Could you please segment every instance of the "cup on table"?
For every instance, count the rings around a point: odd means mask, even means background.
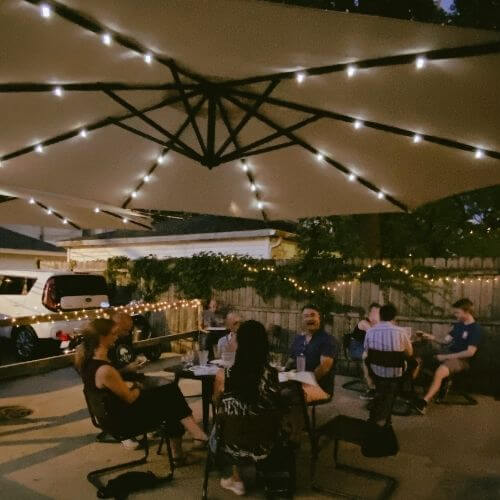
[[[208,354],[209,354],[208,350],[201,350],[198,352],[199,364],[201,366],[207,366],[208,362]]]

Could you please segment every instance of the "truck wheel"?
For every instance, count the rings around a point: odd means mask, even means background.
[[[16,354],[19,360],[24,361],[32,360],[37,353],[39,341],[35,331],[29,326],[19,326],[13,333],[13,337]]]

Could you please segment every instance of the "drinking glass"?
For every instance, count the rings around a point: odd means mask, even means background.
[[[198,353],[199,358],[199,362],[200,366],[207,366],[208,360],[208,350],[200,350]]]

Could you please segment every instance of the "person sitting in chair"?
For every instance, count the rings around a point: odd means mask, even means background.
[[[370,382],[375,386],[374,397],[375,401],[371,416],[374,421],[383,420],[390,414],[393,399],[397,389],[397,385],[403,376],[406,368],[404,359],[408,361],[413,355],[413,348],[409,337],[404,329],[395,325],[395,319],[398,312],[393,304],[386,304],[380,308],[380,322],[368,330],[365,337],[364,347],[365,351],[363,357],[369,373]],[[371,359],[369,351],[375,351],[380,357],[388,353],[387,358],[394,358],[390,353],[401,353],[401,366],[383,366],[376,363],[376,359]]]
[[[214,401],[221,402],[218,406],[218,415],[238,416],[253,415],[281,408],[280,384],[277,370],[269,365],[269,349],[266,329],[259,321],[249,320],[242,323],[237,332],[236,339],[237,346],[234,364],[229,368],[219,369],[216,375],[214,386]],[[225,445],[224,453],[237,459],[250,458],[256,462],[264,459],[270,454],[271,450],[258,447],[254,450],[242,449],[236,446]],[[245,495],[245,488],[238,467],[233,465],[232,474],[229,478],[222,478],[220,482],[222,487],[238,495]],[[211,437],[211,447],[215,449],[217,445]],[[212,437],[217,438],[216,428]],[[222,398],[223,394],[231,397]]]
[[[291,355],[286,365],[286,369],[290,369],[297,366],[297,360],[300,356],[304,356],[305,360],[305,370],[313,372],[318,383],[319,387],[306,384],[302,384],[307,402],[323,399],[327,399],[332,396],[334,388],[334,363],[338,355],[339,349],[337,340],[332,336],[327,334],[321,327],[321,318],[319,310],[315,305],[309,304],[302,307],[302,314],[303,332],[295,337],[291,349]]]
[[[89,392],[98,392],[103,395],[107,409],[113,422],[113,427],[119,430],[141,427],[154,429],[166,421],[172,445],[175,465],[182,466],[190,463],[188,456],[182,452],[182,436],[186,429],[201,446],[205,446],[208,438],[194,420],[190,409],[176,383],[168,384],[146,390],[139,382],[125,382],[119,371],[110,362],[108,352],[118,338],[115,321],[101,318],[91,321],[83,336],[82,355],[76,360],[78,372],[81,374],[85,390]]]
[[[470,369],[469,361],[477,352],[481,336],[481,328],[474,318],[473,303],[467,298],[462,298],[453,304],[454,314],[457,320],[452,329],[442,343],[437,342],[433,335],[426,333],[421,334],[423,339],[434,341],[441,346],[437,349],[433,346],[426,352],[420,353],[417,357],[420,366],[430,366],[435,368],[434,378],[427,392],[423,398],[416,400],[414,406],[419,413],[424,414],[429,403],[438,392],[444,380],[451,375]]]

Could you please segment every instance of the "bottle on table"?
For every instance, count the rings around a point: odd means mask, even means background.
[[[304,354],[302,353],[301,353],[297,356],[296,361],[296,368],[297,372],[301,372],[306,370],[306,359]]]

